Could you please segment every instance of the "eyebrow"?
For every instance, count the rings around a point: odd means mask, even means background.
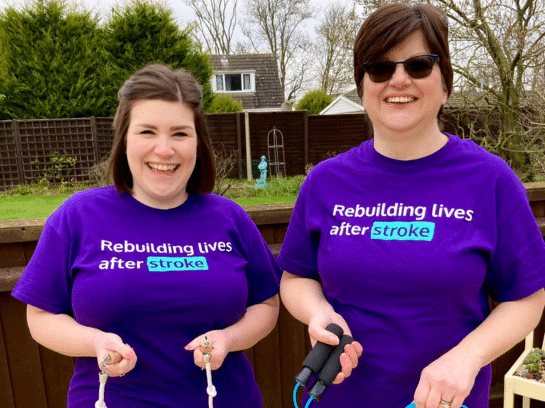
[[[174,126],[170,128],[170,131],[185,130],[195,130],[194,126],[188,125],[182,125],[178,126]],[[135,126],[147,128],[155,130],[159,129],[157,127],[157,126],[149,124],[143,123],[136,123]]]

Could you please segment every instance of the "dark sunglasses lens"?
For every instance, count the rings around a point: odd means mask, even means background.
[[[433,58],[426,56],[419,56],[408,59],[406,62],[405,66],[407,73],[413,78],[419,79],[424,78],[430,75],[433,69],[435,61]]]
[[[377,83],[384,82],[388,81],[392,76],[394,72],[395,68],[393,63],[389,61],[378,61],[371,64],[368,69],[368,73],[372,81]]]

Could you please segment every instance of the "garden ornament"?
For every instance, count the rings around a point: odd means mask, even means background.
[[[259,163],[258,168],[260,171],[260,178],[256,181],[255,186],[255,188],[263,188],[267,186],[266,180],[267,172],[267,163],[266,158],[265,156],[261,156],[261,162]]]

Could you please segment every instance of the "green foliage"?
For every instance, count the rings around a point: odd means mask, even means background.
[[[254,193],[252,195],[255,197],[268,197],[272,196],[276,197],[285,196],[297,195],[300,189],[300,187],[305,178],[306,177],[302,175],[287,178],[282,177],[278,178],[274,177],[267,179],[267,185],[263,188],[258,188],[254,189]]]
[[[530,352],[524,360],[523,363],[526,364],[533,364],[539,362],[541,359],[541,354],[534,352]]]
[[[64,0],[33,0],[20,8],[8,7],[0,13],[0,119],[22,119],[113,116],[117,105],[117,91],[126,79],[137,70],[150,63],[165,63],[175,68],[183,67],[192,73],[203,86],[205,108],[211,103],[213,96],[210,81],[213,71],[208,57],[192,42],[189,29],[180,30],[172,16],[172,12],[162,4],[135,0],[113,10],[104,27],[99,26],[99,18],[86,11],[80,12],[68,7]]]
[[[225,113],[240,112],[244,110],[241,103],[232,99],[231,97],[224,95],[215,95],[214,99],[211,104],[209,108],[207,109],[207,113]]]
[[[45,2],[35,1],[18,10],[13,7],[6,8],[0,15],[0,94],[6,95],[1,106],[0,119],[11,119],[79,117],[107,114],[105,88],[111,68],[104,58],[104,36],[102,30],[98,28],[98,19],[87,12],[81,13],[71,12],[62,0],[51,0]]]
[[[526,369],[530,372],[534,372],[539,371],[541,370],[541,366],[539,364],[535,363],[531,364],[528,364],[526,367]]]
[[[318,114],[332,102],[333,98],[329,95],[322,89],[318,89],[307,92],[302,98],[296,106],[295,110],[307,110],[309,114]]]
[[[209,106],[213,98],[210,81],[213,71],[208,57],[192,41],[190,29],[180,30],[170,10],[163,4],[158,2],[139,0],[134,0],[114,8],[105,28],[108,40],[106,45],[106,49],[111,60],[118,69],[117,89],[121,86],[123,81],[139,69],[151,63],[164,63],[169,65],[173,68],[184,68],[191,72],[203,87],[204,101],[205,107]]]

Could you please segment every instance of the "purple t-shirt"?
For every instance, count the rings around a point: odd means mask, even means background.
[[[123,377],[109,378],[106,386],[105,401],[109,408],[189,407],[207,407],[206,374],[193,363],[193,352],[185,351],[183,347],[196,337],[208,331],[227,327],[238,321],[249,306],[257,304],[277,294],[280,270],[255,225],[242,208],[230,200],[213,194],[191,195],[185,203],[175,209],[161,210],[145,206],[129,195],[118,193],[112,186],[84,191],[69,198],[47,221],[34,254],[12,295],[24,302],[55,314],[62,313],[72,315],[79,323],[117,334],[136,351],[138,361],[135,368]],[[213,381],[218,393],[214,400],[214,407],[262,407],[262,400],[251,365],[242,351],[228,354],[221,368],[212,372]],[[92,408],[98,398],[98,369],[96,358],[80,358],[75,359],[75,372],[70,384],[68,396],[68,408]]]
[[[338,313],[346,319],[355,339],[363,345],[363,353],[358,366],[347,380],[326,390],[319,405],[327,407],[403,408],[411,402],[423,368],[456,345],[489,315],[487,295],[500,302],[516,300],[529,296],[545,286],[545,246],[522,185],[507,164],[472,142],[448,134],[449,140],[443,148],[427,157],[410,161],[400,161],[388,158],[375,151],[372,140],[317,165],[311,172],[302,186],[278,260],[281,268],[295,275],[321,280],[326,298]],[[487,408],[491,373],[488,365],[480,371],[471,393],[464,402],[470,408]]]

